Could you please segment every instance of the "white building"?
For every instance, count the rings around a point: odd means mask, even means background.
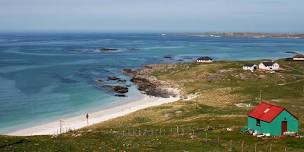
[[[264,70],[271,70],[272,71],[279,70],[280,67],[279,64],[273,61],[263,61],[265,62],[261,62],[259,65],[259,69]]]
[[[201,63],[212,63],[213,61],[213,59],[209,57],[205,56],[203,57],[201,57],[197,58],[196,62]]]
[[[255,64],[246,64],[243,66],[243,70],[248,70],[253,71],[257,69],[257,65]]]
[[[298,54],[296,55],[292,58],[294,61],[304,61],[304,55],[302,54]]]

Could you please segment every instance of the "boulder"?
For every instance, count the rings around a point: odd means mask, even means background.
[[[113,92],[123,94],[128,92],[128,87],[120,86],[113,86],[112,89]]]

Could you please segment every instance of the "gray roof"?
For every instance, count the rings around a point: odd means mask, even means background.
[[[211,60],[213,59],[207,56],[205,56],[197,58],[197,60]]]
[[[261,62],[266,66],[274,66],[272,65],[276,62],[270,61],[264,61],[266,62]]]
[[[245,64],[244,66],[248,67],[252,67],[256,64]]]
[[[304,55],[302,54],[298,54],[293,57],[294,58],[304,58]]]

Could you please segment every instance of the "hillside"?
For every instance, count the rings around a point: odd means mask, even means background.
[[[302,125],[304,118],[304,62],[296,62],[278,61],[283,70],[275,73],[243,71],[241,67],[246,63],[258,63],[258,61],[220,61],[212,64],[205,64],[187,63],[167,65],[154,65],[145,70],[145,74],[167,82],[179,88],[185,96],[191,94],[197,96],[192,99],[186,99],[173,103],[167,104],[138,111],[129,115],[115,119],[79,130],[56,136],[12,137],[0,136],[0,151],[290,151],[303,151],[304,147],[303,143],[304,139],[288,137],[280,138],[258,138],[239,132],[246,124],[246,114],[253,106],[258,104],[261,100],[266,100],[274,104],[284,106],[298,117]]]

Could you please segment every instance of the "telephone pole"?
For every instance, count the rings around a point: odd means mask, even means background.
[[[262,101],[262,90],[260,90],[260,101]]]
[[[63,120],[60,120],[60,135],[62,132],[62,126]]]

